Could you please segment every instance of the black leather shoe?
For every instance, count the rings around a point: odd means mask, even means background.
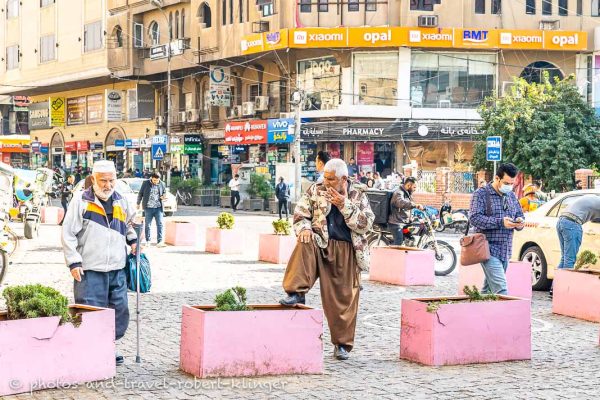
[[[348,360],[349,358],[349,353],[344,346],[340,345],[341,346],[336,346],[334,352],[334,357],[338,360]]]
[[[285,298],[280,300],[280,304],[284,305],[285,306],[292,306],[296,304],[305,304],[305,295],[300,293],[294,293],[287,295],[289,296]]]
[[[119,366],[123,364],[124,362],[124,357],[120,355],[116,355],[116,365]]]

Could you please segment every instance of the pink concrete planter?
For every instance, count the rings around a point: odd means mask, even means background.
[[[41,223],[48,224],[58,225],[63,220],[64,214],[64,209],[61,207],[56,207],[48,206],[41,208]]]
[[[486,302],[463,302],[439,305],[439,309],[434,312],[427,312],[428,301],[442,300],[441,298],[421,299],[403,299],[401,310],[401,327],[400,358],[428,365],[451,365],[481,363],[531,359],[531,331],[530,300],[502,296],[502,300]],[[451,300],[467,299],[466,296],[445,298]]]
[[[195,246],[196,244],[198,233],[197,227],[195,224],[183,221],[167,221],[165,229],[165,242],[170,245],[177,246]]]
[[[531,264],[524,262],[514,262],[510,261],[506,274],[508,293],[509,296],[519,297],[528,299],[532,299],[532,281]],[[464,286],[475,286],[481,290],[485,276],[482,268],[480,264],[459,266],[459,275],[458,294],[462,295]]]
[[[81,326],[75,327],[71,324],[59,325],[59,318],[55,317],[15,320],[6,320],[6,313],[0,313],[0,397],[42,389],[108,379],[116,375],[115,356],[115,323],[114,310],[80,305],[73,305],[70,310],[81,314]]]
[[[321,310],[304,306],[286,307],[275,305],[252,305],[253,311],[212,311],[215,306],[190,306],[184,305],[183,309],[180,352],[180,369],[200,378],[212,377],[251,376],[293,374],[319,374],[323,372],[323,347],[322,343],[323,325],[323,314]]]
[[[221,229],[214,227],[206,228],[206,234],[205,251],[210,253],[223,254],[239,254],[243,253],[244,245],[244,236],[242,232],[238,230]]]
[[[434,286],[435,270],[435,254],[433,251],[399,246],[390,246],[386,247],[377,247],[372,250],[370,272],[370,280],[404,286],[423,285]]]
[[[287,263],[294,249],[297,242],[296,237],[292,235],[261,234],[259,236],[259,261],[263,261],[272,263],[281,264]]]
[[[552,309],[553,313],[564,315],[594,322],[600,322],[600,277],[599,273],[586,272],[563,269],[559,269],[555,271],[553,283],[553,296]]]

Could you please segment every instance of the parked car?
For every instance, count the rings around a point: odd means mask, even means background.
[[[177,201],[175,196],[167,190],[166,194],[167,198],[163,203],[163,210],[166,216],[172,216],[177,210]],[[142,184],[145,180],[141,178],[124,178],[119,180],[122,181],[128,185],[133,193],[137,196],[138,193],[141,188]]]
[[[600,189],[591,189],[568,192],[560,195],[544,204],[534,211],[526,213],[525,228],[521,231],[515,231],[513,246],[513,258],[529,262],[532,266],[532,289],[537,290],[546,290],[550,288],[554,273],[560,261],[561,251],[556,228],[560,213],[571,203],[582,196],[588,194],[600,195]],[[583,237],[580,251],[589,250],[597,254],[600,253],[600,223],[589,222],[583,226]],[[600,270],[600,260],[594,267]]]

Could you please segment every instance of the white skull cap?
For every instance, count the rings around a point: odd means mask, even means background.
[[[113,161],[107,160],[99,160],[94,163],[92,173],[116,173],[116,169]]]

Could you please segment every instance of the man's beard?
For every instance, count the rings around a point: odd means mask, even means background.
[[[99,199],[105,201],[109,199],[112,195],[114,193],[114,189],[106,190],[101,189],[97,184],[94,184],[93,187],[94,192]]]

